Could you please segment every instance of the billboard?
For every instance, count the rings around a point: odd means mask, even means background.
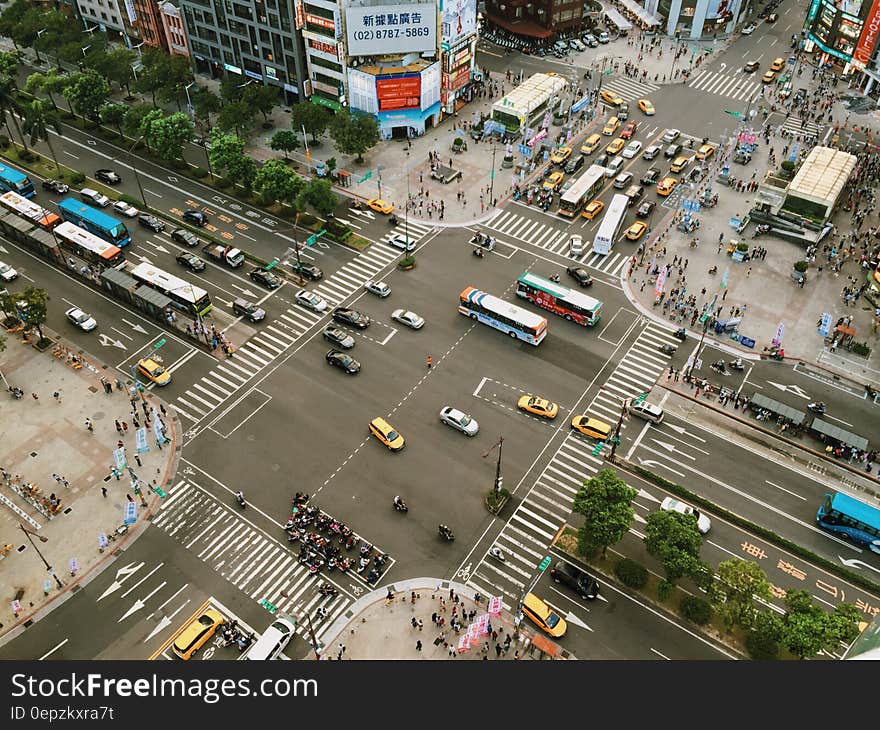
[[[347,7],[346,12],[346,34],[349,56],[366,56],[429,51],[436,49],[437,45],[436,33],[437,28],[436,15],[436,5],[432,4],[382,5],[367,7]]]
[[[452,48],[463,38],[476,34],[477,4],[476,0],[442,0],[441,4],[442,20],[442,40]]]
[[[421,78],[419,73],[412,74],[377,76],[376,81],[376,93],[378,101],[378,110],[381,112],[408,109],[420,109],[421,83]]]
[[[865,19],[861,35],[853,52],[852,63],[855,67],[863,70],[869,62],[880,35],[880,0],[874,0]]]

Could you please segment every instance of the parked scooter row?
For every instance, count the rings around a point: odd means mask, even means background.
[[[240,652],[244,652],[253,642],[254,638],[254,633],[245,634],[238,626],[236,619],[229,624],[223,627],[222,634],[224,641],[223,646],[226,647],[236,645]]]

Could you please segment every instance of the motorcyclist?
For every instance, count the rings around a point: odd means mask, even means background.
[[[393,502],[395,507],[399,509],[402,509],[406,506],[404,502],[398,494],[396,497],[395,495]]]
[[[240,490],[235,493],[236,500],[240,503],[244,503],[245,499],[242,491]]]

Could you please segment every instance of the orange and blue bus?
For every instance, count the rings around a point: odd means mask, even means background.
[[[55,228],[54,233],[55,238],[61,247],[92,264],[100,264],[106,268],[112,268],[124,260],[124,254],[121,249],[88,232],[69,222],[62,222]]]
[[[8,191],[0,195],[0,206],[14,213],[20,217],[31,221],[45,230],[50,230],[59,224],[62,220],[60,216],[43,208],[36,203],[15,192]]]
[[[458,312],[482,323],[504,332],[510,336],[536,346],[542,342],[547,333],[547,319],[473,287],[468,287],[460,293]]]

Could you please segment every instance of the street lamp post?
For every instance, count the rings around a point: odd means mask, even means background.
[[[20,522],[19,527],[26,536],[31,545],[35,550],[40,558],[43,562],[47,570],[54,578],[59,589],[64,587],[54,570],[43,555],[32,539],[32,537],[37,537],[40,542],[48,542],[48,538],[26,529]]]
[[[187,100],[188,110],[192,118],[194,115],[194,108],[191,101],[190,95],[188,89],[197,82],[194,81],[184,87],[185,92]]]
[[[485,459],[497,446],[498,452],[495,478],[493,490],[496,495],[500,494],[503,484],[503,479],[501,471],[503,440],[503,436],[500,436],[498,441],[485,453],[482,455]]]
[[[488,203],[487,208],[489,204],[490,205],[493,199],[494,192],[494,188],[495,166],[496,158],[497,144],[493,143],[492,154],[492,164],[490,172],[490,190]]]
[[[81,51],[83,55],[84,58],[86,58],[86,51],[92,47],[92,45],[90,44],[84,47],[81,47]]]
[[[315,659],[320,660],[319,646],[314,631],[309,612],[307,609],[304,613],[307,627],[312,646],[315,653]],[[289,594],[283,589],[280,594],[285,598],[289,598]],[[303,614],[297,610],[296,615],[298,619],[301,619]]]
[[[148,208],[144,193],[136,166],[132,163],[132,151],[137,144],[144,139],[144,135],[140,135],[127,151],[127,156],[129,159],[129,163],[134,173],[144,207]]]

